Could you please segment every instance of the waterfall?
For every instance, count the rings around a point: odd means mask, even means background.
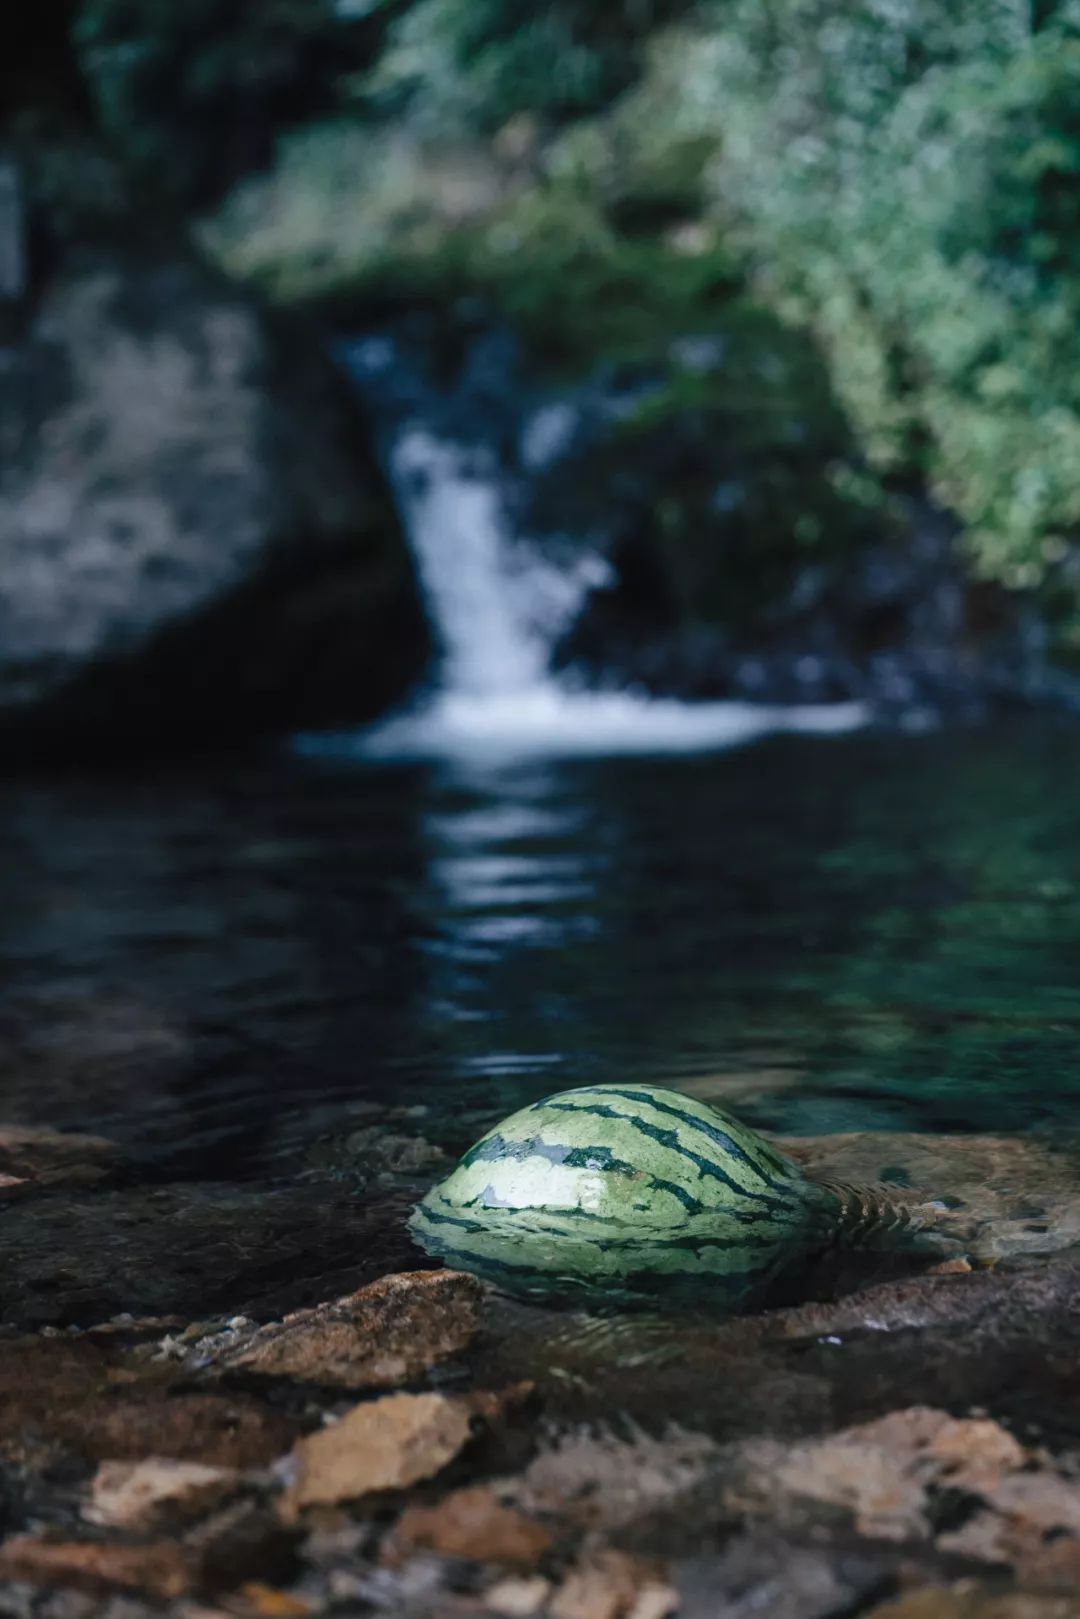
[[[850,729],[865,719],[860,706],[852,703],[784,708],[732,701],[692,703],[626,691],[592,692],[550,672],[551,655],[558,638],[572,625],[589,591],[608,579],[608,565],[600,556],[582,556],[559,568],[514,532],[508,476],[461,392],[440,392],[409,364],[394,341],[374,336],[344,344],[341,356],[378,422],[379,445],[439,652],[432,683],[402,710],[375,726],[357,732],[310,735],[298,740],[308,754],[346,754],[383,759],[481,753],[497,755],[655,753],[716,749],[776,730],[832,732]]]
[[[383,453],[421,588],[440,649],[439,682],[443,692],[482,701],[534,693],[550,685],[548,669],[552,644],[576,616],[589,589],[605,580],[608,571],[600,559],[585,557],[570,568],[557,570],[537,554],[513,545],[502,503],[499,472],[491,453],[442,440],[423,422],[407,422],[392,436]]]

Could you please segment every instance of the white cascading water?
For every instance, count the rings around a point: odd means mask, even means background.
[[[586,557],[561,570],[517,540],[510,529],[499,469],[489,451],[441,435],[423,414],[413,412],[384,434],[383,456],[440,654],[435,687],[382,723],[359,732],[310,735],[299,740],[303,752],[389,759],[458,755],[682,753],[718,749],[775,731],[833,733],[857,727],[866,718],[859,704],[769,706],[733,701],[687,703],[627,691],[606,693],[581,689],[549,672],[552,647],[579,613],[587,593],[608,578],[608,565],[598,557]],[[349,345],[348,364],[364,388],[396,362],[396,350],[380,338]]]

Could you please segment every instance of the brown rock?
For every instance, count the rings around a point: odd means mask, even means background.
[[[250,1399],[213,1393],[177,1393],[144,1390],[127,1399],[95,1403],[82,1413],[72,1413],[64,1435],[90,1457],[137,1460],[163,1453],[178,1460],[200,1462],[213,1467],[239,1469],[267,1465],[290,1446],[300,1429],[299,1422]]]
[[[139,1462],[103,1461],[91,1485],[91,1498],[83,1512],[88,1521],[107,1526],[148,1531],[176,1522],[197,1517],[219,1505],[241,1482],[236,1471],[166,1457],[151,1457]]]
[[[237,1594],[254,1619],[304,1619],[313,1612],[311,1604],[304,1599],[287,1592],[252,1580],[242,1585]]]
[[[488,1423],[496,1421],[529,1400],[535,1392],[535,1384],[532,1380],[524,1379],[493,1390],[475,1390],[460,1396],[461,1403],[468,1411],[470,1415]]]
[[[666,1619],[678,1609],[678,1595],[667,1583],[657,1565],[612,1548],[600,1548],[585,1554],[554,1595],[549,1608],[552,1619]]]
[[[182,1550],[168,1541],[139,1546],[59,1541],[32,1535],[19,1535],[0,1545],[0,1580],[23,1581],[32,1584],[69,1586],[96,1594],[121,1589],[167,1600],[179,1597],[191,1588],[192,1569]]]
[[[551,1582],[539,1576],[524,1577],[507,1577],[487,1589],[484,1599],[485,1607],[503,1619],[528,1619],[544,1607],[551,1588]]]
[[[896,1540],[929,1538],[931,1531],[927,1490],[932,1486],[950,1486],[978,1493],[992,1492],[1017,1482],[1017,1470],[1027,1464],[1030,1456],[1006,1430],[986,1419],[953,1419],[945,1412],[915,1406],[821,1439],[788,1446],[772,1441],[750,1442],[741,1448],[741,1470],[747,1498],[735,1490],[733,1501],[749,1498],[770,1514],[774,1509],[776,1495],[850,1511],[860,1532],[871,1537]]]
[[[307,1507],[340,1503],[381,1491],[400,1489],[436,1474],[463,1448],[470,1435],[470,1415],[463,1401],[435,1393],[390,1395],[355,1407],[332,1426],[298,1442],[292,1454],[295,1476],[279,1505],[287,1522]]]
[[[397,1562],[414,1549],[425,1548],[447,1556],[531,1569],[553,1542],[552,1531],[512,1506],[505,1504],[489,1486],[477,1486],[454,1491],[433,1507],[410,1506],[400,1518],[384,1551],[386,1561]]]
[[[42,1442],[81,1443],[86,1413],[110,1407],[116,1390],[129,1385],[132,1378],[112,1351],[82,1339],[30,1337],[0,1343],[0,1454],[19,1463]],[[143,1454],[154,1447],[146,1445]]]
[[[93,1185],[114,1171],[120,1159],[120,1148],[106,1138],[73,1132],[61,1132],[46,1126],[2,1124],[0,1128],[0,1167],[6,1185],[19,1184],[27,1181],[43,1185]]]
[[[979,1493],[995,1485],[1002,1477],[1023,1467],[1029,1459],[1027,1452],[1011,1434],[997,1423],[988,1419],[965,1419],[945,1423],[936,1433],[929,1447],[932,1458],[942,1466],[948,1483]]]
[[[163,1454],[177,1460],[230,1468],[266,1465],[294,1443],[302,1424],[244,1396],[215,1393],[174,1393],[167,1387],[160,1367],[132,1362],[116,1344],[75,1338],[33,1336],[0,1343],[0,1453],[17,1462],[41,1444],[60,1444],[94,1460],[141,1460]]]
[[[881,1446],[854,1441],[845,1437],[793,1448],[772,1472],[775,1485],[783,1494],[850,1511],[860,1533],[875,1538],[894,1540],[928,1537],[930,1530],[923,1479],[909,1473],[903,1462]]]
[[[247,1341],[225,1353],[217,1363],[223,1369],[245,1371],[349,1388],[395,1388],[420,1376],[432,1366],[463,1350],[475,1335],[481,1286],[473,1277],[450,1271],[404,1273],[385,1277],[343,1299],[288,1316],[281,1322],[259,1329]]]
[[[939,1548],[983,1561],[1012,1565],[1024,1581],[1051,1589],[1073,1590],[1080,1586],[1080,1481],[1045,1470],[1015,1473],[991,1482],[983,1491],[987,1505],[959,1528],[939,1537]]]

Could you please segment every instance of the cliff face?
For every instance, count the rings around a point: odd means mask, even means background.
[[[395,697],[423,661],[426,636],[403,547],[367,448],[367,432],[321,351],[280,330],[247,298],[183,257],[152,261],[98,252],[49,282],[0,373],[0,726],[10,748],[95,751],[119,744],[168,747],[379,708]]]

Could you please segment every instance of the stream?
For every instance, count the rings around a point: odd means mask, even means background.
[[[0,1048],[9,1118],[113,1136],[148,1174],[243,1179],[288,1172],[312,1137],[347,1121],[351,1105],[375,1100],[430,1109],[429,1128],[448,1143],[527,1100],[575,1083],[647,1078],[732,1107],[754,1125],[812,1134],[855,1129],[1019,1133],[1068,1130],[1080,1090],[1076,982],[1080,865],[1074,818],[1080,793],[1080,743],[1068,728],[1025,726],[1023,730],[922,737],[777,738],[703,757],[375,763],[276,757],[144,779],[98,779],[9,789],[0,816],[6,900],[0,920],[0,963],[5,989]]]

